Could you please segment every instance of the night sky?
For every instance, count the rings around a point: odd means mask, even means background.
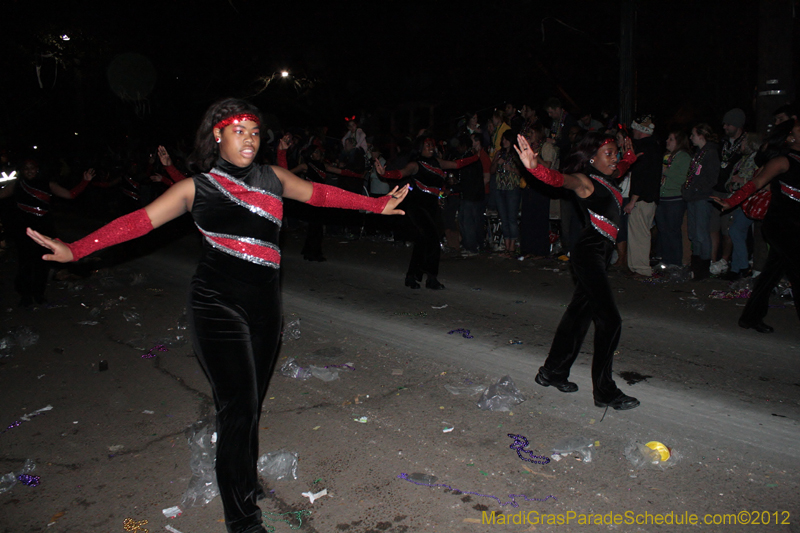
[[[506,100],[540,106],[548,96],[560,96],[568,109],[579,108],[597,113],[603,108],[617,109],[620,19],[619,1],[472,1],[340,2],[321,4],[239,0],[81,3],[4,1],[2,112],[0,116],[0,143],[18,150],[37,142],[46,150],[94,150],[135,137],[146,143],[167,143],[190,137],[208,103],[226,95],[248,97],[269,115],[276,128],[327,125],[338,137],[345,115],[371,116],[373,128],[389,132],[389,115],[394,112],[400,133],[427,122],[429,106],[434,106],[434,127],[445,133],[465,110],[480,110],[482,119]],[[660,123],[707,120],[716,125],[727,108],[743,107],[752,121],[757,67],[758,1],[724,0],[658,2],[641,0],[637,3],[636,42],[636,112],[654,112]],[[287,80],[272,77],[284,68],[292,74]],[[411,108],[422,124],[409,122]],[[42,89],[35,72],[39,64]]]

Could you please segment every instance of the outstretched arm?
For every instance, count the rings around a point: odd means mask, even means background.
[[[194,197],[194,181],[184,180],[169,189],[156,200],[147,206],[115,220],[80,240],[69,244],[48,237],[28,228],[27,233],[34,241],[53,252],[43,256],[43,260],[62,262],[75,261],[98,250],[141,236],[190,210]]]
[[[286,170],[279,167],[272,167],[283,186],[283,196],[292,199],[312,205],[322,207],[328,207],[370,211],[379,214],[404,214],[404,211],[396,209],[408,193],[407,187],[400,188],[396,187],[387,195],[377,198],[373,198],[352,193],[339,188],[303,180]]]
[[[538,154],[532,150],[528,141],[524,136],[518,134],[518,142],[519,146],[513,146],[519,155],[521,161],[527,170],[540,181],[554,187],[563,187],[574,191],[581,197],[586,197],[593,192],[593,187],[588,179],[578,174],[562,174],[539,163],[538,158]]]
[[[375,164],[375,169],[378,175],[387,179],[402,179],[414,175],[418,172],[419,167],[416,162],[410,162],[402,170],[386,170],[384,165],[377,160]]]
[[[787,157],[781,156],[769,160],[753,179],[748,182],[730,197],[724,200],[714,196],[709,197],[723,208],[721,210],[727,210],[737,206],[753,194],[768,184],[776,176],[789,170],[789,162]]]
[[[88,185],[94,178],[96,174],[94,170],[91,168],[84,172],[83,177],[80,183],[71,189],[67,189],[55,182],[50,182],[49,187],[52,193],[55,195],[65,199],[74,199],[82,192],[83,192]]]

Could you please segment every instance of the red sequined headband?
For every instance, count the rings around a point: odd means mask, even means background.
[[[248,113],[244,113],[228,117],[214,125],[214,129],[220,129],[220,130],[229,125],[238,123],[247,120],[255,122],[256,124],[260,126],[260,121],[256,115]]]
[[[614,138],[608,137],[601,143],[600,148],[612,142],[616,143],[616,139]]]

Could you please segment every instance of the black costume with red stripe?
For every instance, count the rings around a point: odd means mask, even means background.
[[[440,245],[440,234],[441,218],[439,212],[439,196],[445,183],[446,172],[440,168],[439,159],[420,157],[417,161],[418,171],[411,179],[410,183],[412,188],[405,199],[397,208],[404,210],[411,227],[411,232],[414,245],[410,262],[407,273],[407,278],[413,278],[420,281],[424,273],[435,279],[438,275],[441,250]]]
[[[258,165],[240,168],[220,159],[210,173],[194,176],[195,196],[191,213],[205,240],[204,253],[192,280],[189,307],[195,352],[211,384],[217,413],[217,445],[216,472],[228,530],[233,533],[245,531],[261,523],[261,512],[256,503],[259,488],[256,467],[258,455],[258,425],[262,404],[275,363],[280,336],[282,314],[279,284],[280,253],[278,239],[283,211],[281,183],[271,167]]]
[[[785,273],[791,283],[795,309],[800,318],[800,152],[792,151],[787,155],[789,170],[773,178],[770,183],[771,198],[769,207],[762,226],[763,235],[769,246],[769,252],[763,271],[755,280],[753,291],[742,313],[740,322],[751,326],[761,322],[767,314],[770,294]]]
[[[556,382],[567,381],[571,368],[577,357],[590,324],[594,321],[594,354],[592,362],[592,379],[595,399],[601,402],[610,402],[621,394],[612,377],[613,356],[619,341],[621,329],[621,320],[606,273],[614,249],[621,216],[622,194],[610,177],[590,168],[586,175],[593,181],[594,192],[586,198],[576,197],[579,211],[583,218],[583,228],[576,244],[570,255],[570,263],[576,287],[571,301],[558,326],[548,357],[540,371],[548,380]]]

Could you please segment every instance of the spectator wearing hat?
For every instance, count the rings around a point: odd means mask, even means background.
[[[634,152],[639,156],[631,167],[630,198],[624,210],[628,215],[628,267],[634,276],[652,276],[652,270],[650,266],[651,228],[655,215],[657,202],[660,192],[662,165],[662,149],[653,134],[656,126],[651,115],[643,115],[632,122]]]
[[[734,168],[743,156],[743,143],[745,139],[744,127],[746,118],[743,110],[735,107],[724,114],[722,122],[722,126],[724,133],[724,139],[720,147],[720,170],[716,185],[714,186],[712,194],[724,198],[731,196],[726,187]],[[728,212],[724,214],[714,212],[711,217],[709,229],[711,238],[712,250],[712,263],[710,269],[711,274],[723,274],[728,271],[732,253],[732,243],[728,233],[732,219],[732,213]],[[720,242],[723,244],[720,252]]]

